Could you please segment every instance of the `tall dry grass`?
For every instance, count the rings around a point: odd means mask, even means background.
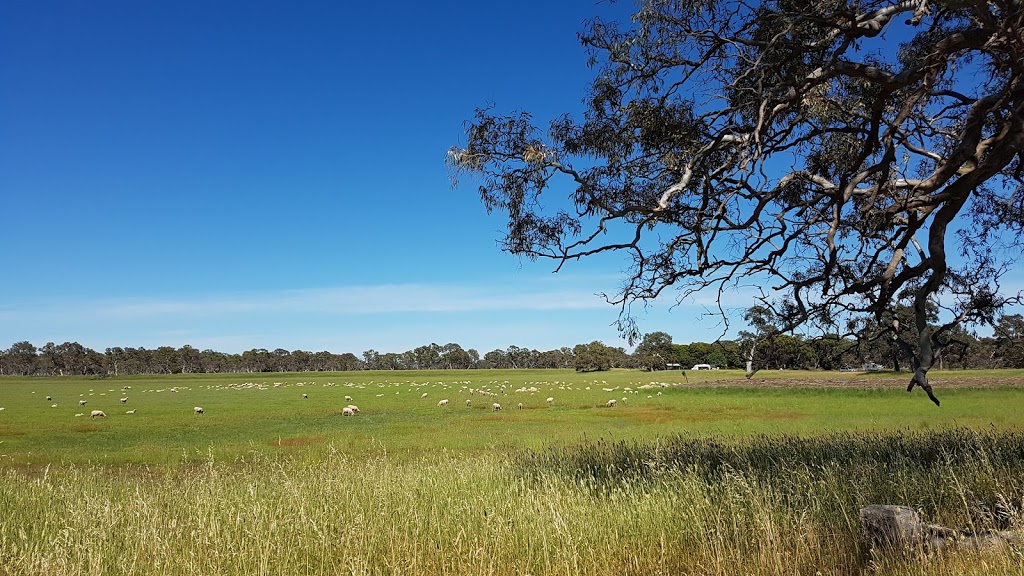
[[[1024,435],[959,432],[928,434],[845,435],[814,439],[765,437],[728,443],[682,438],[619,444],[595,443],[564,449],[471,457],[442,452],[415,460],[390,458],[383,450],[357,460],[340,450],[329,450],[315,458],[271,457],[257,452],[240,461],[216,461],[167,468],[74,466],[36,470],[4,470],[0,477],[0,574],[64,575],[195,574],[535,574],[571,575],[652,574],[1024,574],[1022,551],[1011,548],[892,558],[870,557],[860,544],[856,515],[860,504],[901,503],[919,507],[931,521],[983,529],[998,520],[985,516],[986,506],[1000,499],[1019,515],[1024,493]]]

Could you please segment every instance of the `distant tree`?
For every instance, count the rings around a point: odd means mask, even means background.
[[[185,344],[175,352],[180,364],[180,372],[186,374],[200,371],[200,354],[198,350],[190,345]]]
[[[639,367],[649,370],[665,370],[667,363],[677,361],[672,343],[672,337],[664,332],[653,332],[644,335],[642,340],[633,353]]]
[[[927,374],[947,344],[946,333],[960,323],[991,325],[998,311],[1021,297],[1000,291],[1000,279],[1020,254],[1024,223],[1024,3],[1016,0],[961,0],[697,1],[645,0],[626,27],[595,19],[580,37],[597,69],[582,122],[565,115],[539,130],[528,113],[497,114],[483,108],[468,125],[466,146],[452,148],[447,156],[455,183],[463,174],[475,178],[485,207],[509,215],[504,249],[530,258],[552,258],[558,265],[607,252],[626,254],[630,262],[622,291],[608,298],[621,306],[620,327],[632,341],[640,335],[629,305],[678,288],[681,299],[705,290],[717,294],[741,283],[769,288],[758,299],[781,320],[780,333],[803,325],[805,333],[846,334],[844,322],[864,315],[878,322],[898,305],[913,310],[910,340],[894,330],[895,342],[911,361],[910,389],[919,385],[937,405]],[[928,304],[942,305],[942,323],[928,323]],[[548,195],[569,189],[568,203]],[[947,248],[956,239],[956,258]]]
[[[289,357],[294,370],[301,371],[315,371],[313,364],[313,356],[310,352],[299,349],[290,352]]]
[[[443,367],[449,369],[466,369],[474,367],[475,362],[468,352],[462,348],[459,344],[453,343],[449,343],[441,347],[440,356],[440,362]]]
[[[509,368],[518,368],[529,367],[530,360],[532,355],[530,350],[526,348],[522,348],[511,344],[505,351],[505,358]]]
[[[484,367],[494,369],[507,368],[509,365],[506,359],[506,354],[504,350],[496,349],[489,352],[485,353],[482,360]]]
[[[765,345],[776,335],[780,334],[785,321],[779,317],[771,307],[762,305],[757,305],[749,308],[744,313],[743,318],[752,330],[740,330],[739,348],[746,371],[746,378],[751,378],[757,370],[755,363],[758,359],[763,360],[759,364],[764,364],[763,359],[772,357],[765,353]]]
[[[91,350],[76,342],[67,342],[57,345],[52,342],[47,342],[40,351],[42,364],[53,373],[63,376],[68,375],[82,375],[88,373],[94,373],[100,370],[100,367],[95,365],[96,357],[90,354]]]
[[[430,369],[440,367],[441,361],[441,347],[435,343],[418,347],[413,350],[410,360],[408,363],[413,369]]]
[[[180,372],[181,364],[177,349],[171,346],[161,346],[154,350],[152,356],[153,369],[156,373],[165,374],[177,373]],[[264,366],[269,363],[265,358]],[[266,352],[264,349],[265,356],[266,358]]]
[[[682,369],[686,369],[697,363],[701,363],[694,360],[694,356],[691,352],[691,345],[683,344],[673,344],[673,354],[679,364],[681,364]]]
[[[354,371],[363,369],[363,363],[353,353],[344,353],[338,356],[339,365],[337,369],[344,371]]]
[[[312,354],[310,368],[314,371],[327,371],[331,369],[333,362],[333,355],[328,351],[322,351]],[[378,367],[374,369],[380,369],[379,364],[379,357],[378,355],[376,360]]]
[[[995,328],[996,341],[995,346],[995,355],[1000,359],[1003,366],[1014,368],[1024,368],[1024,316],[1016,314],[1002,316],[998,321]]]
[[[241,358],[243,370],[247,372],[260,372],[269,371],[272,364],[271,356],[269,351],[263,348],[257,348],[242,352]]]
[[[574,347],[574,367],[576,371],[581,372],[606,371],[611,369],[614,354],[613,349],[605,345],[599,341],[595,341],[588,344],[581,344]]]
[[[557,350],[546,351],[539,354],[537,359],[538,367],[543,368],[550,368],[554,369],[561,368],[568,368],[573,366],[574,356],[571,349],[564,347]]]
[[[827,334],[811,341],[810,344],[814,350],[814,358],[816,363],[813,368],[823,370],[837,370],[849,364],[852,357],[851,351],[853,347],[851,342],[842,338],[836,334]]]
[[[0,373],[16,375],[30,375],[35,373],[38,365],[38,349],[28,341],[15,342],[8,350],[3,352],[3,360],[4,368]]]
[[[200,354],[200,371],[204,373],[222,373],[232,371],[233,362],[230,355],[210,349],[204,349]]]
[[[291,371],[298,369],[293,364],[290,351],[283,348],[277,348],[272,351],[268,357],[268,365],[265,367],[267,371],[284,372]]]
[[[386,353],[381,355],[379,363],[380,365],[379,369],[388,370],[396,370],[409,369],[410,367],[407,360],[402,355],[395,353]]]
[[[363,352],[363,360],[365,365],[368,370],[380,370],[380,355],[376,350],[371,349]]]

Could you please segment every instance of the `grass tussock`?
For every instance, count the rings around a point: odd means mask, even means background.
[[[414,461],[393,459],[383,451],[357,458],[333,448],[311,457],[255,453],[241,460],[221,461],[214,458],[175,467],[111,467],[76,465],[33,471],[3,470],[0,477],[0,575],[255,574],[535,574],[570,575],[653,574],[752,575],[787,574],[1024,574],[1024,556],[1013,548],[891,558],[870,556],[860,543],[857,510],[867,503],[899,503],[919,507],[928,520],[961,528],[986,529],[1004,521],[1019,524],[1024,494],[1024,434],[957,431],[932,433],[845,434],[818,438],[762,437],[731,442],[677,437],[648,442],[588,443],[568,448],[467,457],[448,453]],[[1014,516],[1003,521],[991,514],[997,502]]]

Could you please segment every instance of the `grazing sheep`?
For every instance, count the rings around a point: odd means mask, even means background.
[[[612,408],[616,406],[616,400],[614,399],[610,399],[607,403],[607,407]]]
[[[87,401],[83,399],[84,400],[79,400],[79,404],[82,406],[86,405],[87,403]]]
[[[517,404],[517,409],[519,410],[523,410],[523,402],[522,404],[521,402]]]
[[[428,394],[427,393],[423,393],[421,396],[421,398],[427,398]]]
[[[101,417],[105,418],[107,416],[106,415],[103,411],[99,410],[93,410],[91,413],[91,418]]]
[[[350,407],[344,407],[342,411],[342,416],[353,416],[355,415],[355,411]]]
[[[449,400],[447,399],[443,399],[438,402],[438,407],[447,407]]]
[[[122,397],[124,398],[120,398],[120,403],[123,404],[127,403],[128,399],[127,397]]]
[[[136,411],[137,410],[134,409],[126,411],[126,414],[132,415],[136,413]]]
[[[467,399],[466,401],[466,405],[467,407],[471,407],[471,403],[472,404],[470,399]]]
[[[75,417],[81,417],[85,415],[82,413],[77,413],[76,412]]]
[[[51,396],[47,396],[46,399],[48,401],[52,401],[52,397]]]
[[[51,408],[52,406],[52,408],[56,408],[59,406],[56,404],[52,404]]]
[[[201,407],[197,407],[199,406],[195,407],[194,408],[194,413],[198,415],[203,415],[204,413],[204,409]]]
[[[549,405],[553,404],[554,400],[554,398],[552,397],[548,397],[546,400],[546,401]]]
[[[351,396],[346,395],[344,399],[345,399],[346,402],[352,402],[352,400],[353,400]]]
[[[0,411],[3,411],[7,408],[3,407],[0,407]]]
[[[492,406],[492,411],[496,412],[501,410],[501,405],[498,403],[493,403]]]
[[[350,409],[355,413],[359,413],[360,410],[359,410],[358,406],[351,404],[350,404],[345,407]]]
[[[302,394],[303,399],[308,399],[308,394],[304,394],[306,393]]]

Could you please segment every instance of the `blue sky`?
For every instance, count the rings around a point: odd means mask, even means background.
[[[4,255],[0,275],[0,348],[24,339],[36,343],[77,341],[89,347],[184,345],[235,352],[258,347],[362,353],[365,349],[400,352],[423,344],[455,342],[484,352],[513,345],[545,350],[595,340],[624,346],[613,325],[618,312],[594,293],[616,291],[624,263],[616,260],[576,264],[555,275],[551,263],[522,261],[496,248],[503,221],[486,215],[471,185],[452,190],[444,163],[446,149],[463,141],[463,123],[478,105],[528,109],[543,118],[578,109],[591,73],[575,35],[590,16],[623,16],[630,6],[584,1],[492,3],[179,2],[43,1],[3,3],[0,19],[0,187],[5,215],[0,235]],[[715,323],[698,324],[699,306],[666,312],[667,305],[640,312],[642,331],[666,330],[679,342],[717,337]]]
[[[381,3],[225,1],[142,2],[6,1],[0,8],[0,246],[0,349],[22,339],[35,343],[75,341],[99,350],[112,346],[192,346],[236,353],[250,348],[400,352],[425,344],[454,342],[483,352],[512,345],[545,350],[596,340],[625,347],[613,325],[618,311],[594,293],[616,291],[626,262],[613,258],[571,264],[555,275],[549,262],[526,262],[498,251],[503,219],[487,216],[471,184],[452,190],[444,163],[446,149],[463,141],[463,124],[478,106],[530,110],[539,121],[579,109],[592,73],[575,35],[588,17],[624,18],[632,4],[580,1]],[[715,339],[722,331],[714,320],[699,320],[705,301],[670,309],[671,300],[637,311],[642,332],[666,331],[678,342]],[[726,306],[747,307],[751,300],[737,293]]]

